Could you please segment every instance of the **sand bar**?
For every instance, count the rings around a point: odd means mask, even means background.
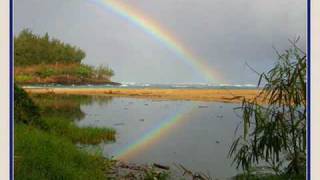
[[[23,88],[29,93],[44,93],[63,94],[86,95],[104,95],[120,97],[126,97],[143,98],[165,100],[183,100],[206,101],[230,102],[234,103],[243,101],[240,97],[244,97],[248,99],[254,98],[261,90],[247,89],[158,89],[154,88],[134,89],[110,88],[51,88],[29,88]]]

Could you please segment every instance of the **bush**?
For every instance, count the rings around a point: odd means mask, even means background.
[[[90,78],[93,74],[94,68],[92,66],[86,65],[81,64],[76,70],[76,74],[82,77]]]
[[[102,65],[99,65],[99,66],[95,68],[96,77],[99,79],[108,79],[114,75],[114,71],[110,68]]]
[[[21,83],[22,83],[32,80],[32,76],[28,75],[15,75],[14,80],[16,81],[14,82]]]
[[[38,72],[35,73],[40,77],[43,78],[49,77],[55,74],[55,70],[51,68],[43,68],[45,69],[42,69]]]
[[[23,123],[28,124],[39,125],[41,124],[40,119],[40,115],[38,107],[37,107],[29,97],[27,93],[21,88],[16,85],[14,85],[14,119],[15,123]]]

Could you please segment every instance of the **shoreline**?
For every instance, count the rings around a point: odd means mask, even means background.
[[[23,87],[24,90],[29,93],[46,94],[46,93],[55,94],[85,95],[104,95],[118,97],[145,98],[143,99],[169,100],[175,100],[198,101],[211,101],[231,103],[242,103],[242,97],[245,97],[247,99],[252,99],[258,95],[262,91],[257,89],[163,89],[151,88],[137,89],[103,88],[99,89],[93,88],[56,88],[58,87],[35,88]]]

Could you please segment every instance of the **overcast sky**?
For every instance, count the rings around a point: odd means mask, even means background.
[[[189,49],[206,62],[209,68],[218,69],[222,78],[213,83],[234,83],[239,84],[256,83],[258,78],[245,64],[246,62],[260,72],[268,70],[276,60],[275,52],[273,46],[280,50],[289,47],[288,40],[300,36],[300,47],[305,49],[306,29],[306,2],[301,0],[180,0],[121,0],[160,24],[173,34]],[[114,81],[125,82],[168,83],[186,83],[205,82],[200,69],[196,72],[181,60],[178,56],[156,39],[143,31],[137,26],[110,11],[102,8],[88,0],[14,0],[14,33],[18,33],[24,28],[28,28],[38,34],[50,33],[49,35],[80,47],[86,52],[87,56],[84,62],[91,65],[97,65],[101,64],[108,65],[115,71]]]

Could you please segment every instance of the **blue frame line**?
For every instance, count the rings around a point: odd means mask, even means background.
[[[311,70],[310,72],[311,66],[311,0],[307,0],[307,171],[307,179],[310,180],[311,180],[311,135],[311,117],[310,119],[311,112],[310,114],[311,106]]]
[[[13,104],[14,100],[13,89],[13,0],[10,0],[9,4],[10,8],[9,10],[10,18],[9,30],[10,34],[9,50],[10,56],[9,54],[10,59],[9,66],[10,66],[9,75],[10,76],[9,83],[9,93],[10,91],[9,99],[10,103],[9,104],[10,111],[9,118],[10,116],[9,124],[10,128],[9,131],[10,137],[9,141],[10,143],[9,147],[10,147],[9,151],[9,155],[10,161],[9,159],[10,167],[9,166],[10,173],[9,171],[10,176],[10,180],[14,179],[13,175],[14,171],[13,152],[14,154],[13,140],[14,136],[13,135],[14,127],[13,129],[14,123],[13,125],[14,121],[13,116],[14,116],[13,112]]]

